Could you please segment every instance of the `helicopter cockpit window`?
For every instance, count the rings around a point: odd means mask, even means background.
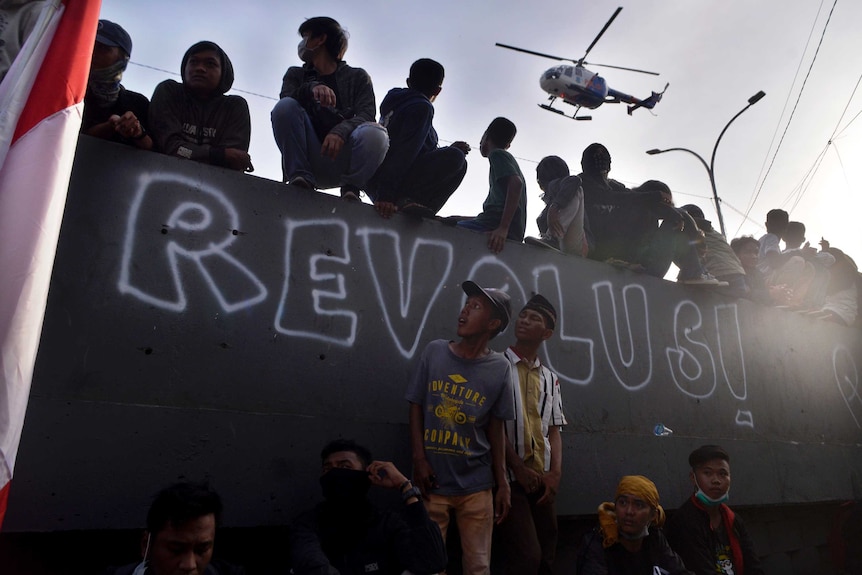
[[[564,70],[564,74],[568,77],[572,77],[573,73],[573,67],[565,67]]]
[[[559,68],[553,68],[555,69],[550,69],[545,73],[544,78],[549,80],[551,79],[555,79],[559,78],[560,73],[559,72]]]

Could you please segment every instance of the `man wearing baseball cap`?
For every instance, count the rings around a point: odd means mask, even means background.
[[[489,574],[491,541],[494,523],[504,521],[510,506],[510,491],[505,472],[505,421],[514,417],[511,366],[504,356],[488,347],[489,341],[508,326],[511,314],[510,297],[501,290],[481,287],[472,281],[465,281],[461,286],[467,297],[458,317],[457,341],[435,340],[427,345],[415,370],[406,395],[409,405],[410,436],[414,469],[414,483],[420,488],[430,517],[437,522],[445,539],[451,511],[458,525],[463,553],[463,574],[468,575]]]
[[[123,74],[128,64],[132,49],[132,41],[129,35],[119,24],[106,20],[99,20],[96,38],[93,52],[82,118],[81,132],[88,135],[133,146],[141,149],[150,150],[153,146],[153,142],[147,131],[149,101],[144,95],[125,89],[121,82]]]
[[[512,366],[515,418],[506,425],[506,459],[511,487],[511,508],[508,519],[497,527],[499,540],[505,556],[506,573],[529,574],[551,574],[557,541],[557,524],[555,506],[555,496],[560,484],[562,451],[560,428],[567,423],[563,414],[559,382],[557,376],[538,359],[538,348],[554,334],[557,318],[556,310],[549,300],[537,293],[524,306],[515,321],[515,344],[506,349],[505,356]]]

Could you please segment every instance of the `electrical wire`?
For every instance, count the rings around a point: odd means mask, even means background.
[[[773,156],[766,173],[763,178],[757,190],[750,201],[748,209],[746,211],[746,216],[750,213],[758,198],[776,160],[793,119],[810,75],[816,61],[835,8],[837,4],[838,0],[834,0],[833,4],[826,22],[823,28],[818,44],[799,92],[795,103],[785,126],[785,128],[773,154]]]

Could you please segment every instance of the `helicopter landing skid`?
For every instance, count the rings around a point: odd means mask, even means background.
[[[546,104],[538,104],[540,108],[544,109],[574,120],[581,121],[585,121],[592,120],[592,116],[577,116],[577,111],[571,116],[569,116],[559,109],[555,108],[550,105]]]

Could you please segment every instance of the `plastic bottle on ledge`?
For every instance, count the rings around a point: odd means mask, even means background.
[[[660,437],[664,437],[673,434],[673,430],[667,427],[663,423],[658,423],[654,428],[653,432],[655,436]]]

